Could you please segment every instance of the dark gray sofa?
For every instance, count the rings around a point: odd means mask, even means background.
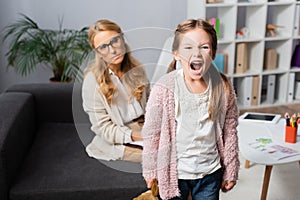
[[[93,133],[88,129],[90,125],[85,114],[82,110],[79,86],[77,91],[74,84],[64,83],[50,83],[48,84],[25,84],[13,86],[0,95],[0,200],[35,200],[39,199],[46,200],[94,200],[130,200],[146,190],[146,185],[140,172],[135,174],[135,169],[131,172],[133,165],[124,161],[114,162],[101,162],[88,156],[85,151],[85,146],[92,137]]]

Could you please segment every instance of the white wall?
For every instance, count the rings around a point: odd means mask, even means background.
[[[0,92],[4,91],[7,87],[17,83],[48,82],[52,75],[51,70],[41,67],[33,73],[25,77],[16,74],[12,67],[7,68],[7,62],[4,54],[7,52],[7,44],[2,41],[3,35],[2,30],[6,25],[15,21],[20,17],[19,12],[27,15],[37,22],[40,27],[45,28],[58,29],[59,19],[63,18],[63,28],[79,29],[85,26],[89,26],[97,20],[105,18],[117,22],[127,34],[127,38],[133,52],[136,57],[145,64],[149,76],[151,76],[160,53],[160,49],[163,45],[166,38],[171,35],[177,24],[183,21],[186,17],[186,1],[180,0],[49,0],[0,0],[0,28],[1,32],[0,39]]]

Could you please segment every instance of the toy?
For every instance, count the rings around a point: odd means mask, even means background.
[[[149,190],[139,195],[138,197],[132,199],[135,200],[159,200],[157,196],[158,196],[159,191],[158,184],[157,180],[155,179],[153,182],[151,189],[152,190]]]
[[[276,35],[276,29],[279,28],[283,28],[283,26],[280,26],[272,24],[267,24],[266,27],[266,34],[272,36],[270,37],[275,37]]]
[[[250,35],[250,31],[248,27],[245,27],[241,28],[242,29],[236,31],[236,38],[239,39],[248,38]]]

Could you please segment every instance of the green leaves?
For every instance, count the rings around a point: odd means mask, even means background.
[[[18,73],[25,76],[34,71],[38,67],[45,65],[51,66],[55,78],[60,81],[69,80],[70,78],[75,79],[77,72],[82,73],[80,70],[80,66],[82,62],[91,50],[87,37],[87,29],[86,27],[80,30],[61,29],[53,30],[42,29],[32,20],[28,17],[22,14],[22,18],[12,24],[5,27],[4,32],[4,40],[9,42],[9,50],[6,54],[8,60],[8,64],[16,69]]]

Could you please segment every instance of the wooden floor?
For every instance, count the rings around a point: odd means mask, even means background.
[[[295,113],[300,113],[300,103],[296,103],[298,104],[289,104],[277,106],[272,106],[260,108],[244,109],[240,109],[240,115],[241,115],[246,112],[254,112],[267,113],[271,113],[283,115],[281,116],[284,117],[284,114],[287,112],[291,115]]]

